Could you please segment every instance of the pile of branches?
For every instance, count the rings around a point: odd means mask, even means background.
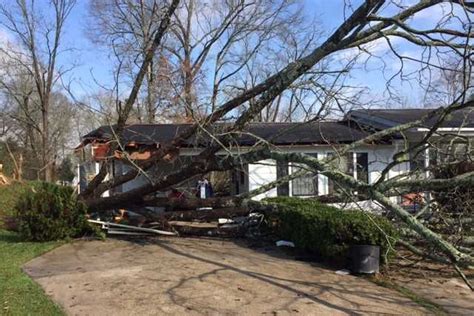
[[[459,249],[469,254],[474,255],[474,187],[468,185],[464,186],[455,186],[449,189],[437,190],[433,190],[432,195],[433,201],[426,208],[421,210],[416,216],[430,229],[439,234]],[[448,163],[437,166],[433,171],[434,177],[438,179],[451,179],[474,171],[474,163],[469,161],[463,161],[455,163]],[[417,240],[417,244],[423,244],[421,240]],[[414,237],[412,233],[411,237]]]

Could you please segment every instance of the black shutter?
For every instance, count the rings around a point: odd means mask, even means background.
[[[289,166],[288,161],[278,161],[277,164],[277,180],[281,179],[283,177],[288,176],[289,172]],[[282,184],[277,187],[277,196],[289,196],[289,183],[287,182],[283,184]]]
[[[368,171],[368,153],[357,153],[356,156],[357,164],[356,168],[357,174],[357,179],[362,182],[367,183],[369,182]]]

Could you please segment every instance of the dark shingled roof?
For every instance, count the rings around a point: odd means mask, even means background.
[[[235,143],[242,146],[250,146],[255,144],[260,139],[266,140],[276,145],[285,145],[308,144],[349,143],[363,138],[368,135],[366,132],[349,127],[347,123],[341,122],[337,122],[321,121],[323,122],[299,123],[252,123],[240,134],[234,135]],[[133,143],[144,145],[164,144],[169,143],[176,135],[193,125],[189,124],[137,124],[127,126],[124,131],[123,140],[126,144]],[[83,145],[95,140],[100,141],[108,141],[114,139],[111,126],[103,126],[83,136]],[[206,146],[210,141],[208,134],[201,131],[194,137],[187,142],[185,146]],[[212,134],[218,136],[225,126],[230,126],[227,124],[219,123],[212,127]]]
[[[347,118],[355,121],[363,125],[368,125],[373,127],[382,129],[418,120],[430,113],[434,109],[369,109],[353,110],[348,113]],[[474,109],[468,109],[459,110],[452,113],[447,118],[440,126],[441,127],[455,128],[458,127],[470,128],[474,127]],[[435,118],[426,122],[425,127],[430,127],[436,122],[436,118]]]
[[[236,145],[245,146],[252,146],[261,139],[276,145],[300,145],[350,143],[359,140],[367,136],[369,132],[364,130],[383,129],[417,120],[428,114],[433,109],[363,109],[350,111],[344,121],[335,122],[329,121],[323,121],[304,123],[250,123],[245,130],[240,133],[233,135],[233,141]],[[123,140],[125,144],[155,145],[166,144],[172,141],[177,135],[191,126],[193,124],[135,124],[126,127],[123,134]],[[451,114],[446,121],[442,123],[441,127],[465,127],[470,128],[474,127],[474,109],[466,109],[457,111]],[[230,123],[217,123],[210,128],[209,133],[201,131],[187,141],[184,145],[190,147],[199,146],[203,147],[208,145],[212,140],[208,133],[219,136]],[[111,126],[103,126],[83,136],[82,146],[94,141],[106,142],[114,139]],[[425,128],[433,125],[434,120],[425,124]],[[412,131],[413,135],[418,135],[417,131]],[[399,137],[394,134],[394,138]]]

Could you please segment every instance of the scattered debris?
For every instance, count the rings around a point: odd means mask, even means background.
[[[93,220],[89,219],[88,221],[91,223],[103,225],[100,227],[105,230],[109,233],[112,234],[133,235],[137,235],[137,233],[146,234],[146,233],[153,234],[165,235],[170,236],[176,236],[177,233],[149,228],[140,227],[127,225],[108,222],[97,220]]]
[[[201,207],[196,209],[198,211],[210,211],[214,209],[211,207]]]
[[[335,273],[339,275],[349,275],[350,273],[350,271],[346,269],[341,269],[343,270],[337,270]]]
[[[294,248],[295,246],[296,245],[292,242],[290,241],[280,240],[276,242],[276,246],[281,247],[281,246],[292,247]]]
[[[118,235],[137,236],[147,236],[151,234],[147,232],[134,232],[127,230],[118,230],[108,229],[107,232],[107,234],[112,235]]]
[[[218,224],[222,225],[225,224],[230,224],[235,222],[231,219],[223,218],[219,218],[218,220]]]
[[[212,218],[198,218],[186,220],[173,219],[168,217],[166,212],[158,216],[148,218],[138,215],[136,217],[134,211],[124,210],[120,210],[120,213],[111,215],[107,218],[99,218],[97,214],[91,216],[89,222],[100,225],[102,229],[106,230],[108,234],[113,235],[145,236],[151,234],[167,235],[172,236],[181,235],[204,236],[239,237],[259,238],[261,235],[260,225],[264,222],[264,214],[254,212],[243,216],[231,216],[227,218],[220,216]],[[210,211],[187,211],[182,213],[196,212],[205,214]],[[126,221],[126,223],[120,223],[120,221]],[[237,212],[232,215],[241,214]]]

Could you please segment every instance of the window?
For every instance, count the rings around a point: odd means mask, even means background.
[[[245,184],[245,172],[242,170],[240,170],[240,182],[241,184]]]
[[[278,161],[277,164],[277,180],[289,175],[289,166],[288,161]],[[277,187],[277,196],[289,196],[289,183],[287,182],[282,184]]]
[[[440,160],[445,163],[449,162],[460,161],[466,161],[470,160],[471,155],[470,151],[472,147],[468,142],[463,143],[461,142],[452,143],[448,144],[442,144],[439,148],[444,152],[440,156]],[[430,152],[433,150],[431,148]]]
[[[238,171],[237,170],[233,170],[231,174],[232,174],[232,182],[234,185],[234,194],[236,195],[240,193],[240,187],[237,175]]]
[[[318,177],[317,172],[313,174],[309,173],[306,175],[292,180],[292,196],[311,196],[318,195]],[[305,166],[299,166],[295,163],[292,167],[292,173],[298,172],[305,169]],[[306,154],[316,158],[317,158],[317,154]]]
[[[353,176],[357,179],[365,183],[369,183],[368,162],[368,153],[358,153],[350,152],[342,156],[338,156],[332,163],[333,166],[348,175]],[[332,195],[338,192],[338,189],[333,180],[328,179],[328,195]],[[332,152],[327,154],[328,157],[333,157],[337,154]]]
[[[353,154],[354,153],[350,152],[342,156],[339,156],[331,163],[333,167],[344,172],[344,173],[352,176],[354,174],[353,161]],[[338,186],[335,184],[333,180],[329,179],[328,180],[328,195],[332,195],[338,192]],[[329,157],[333,157],[337,154],[335,153],[331,152],[326,154]]]
[[[328,195],[332,195],[336,192],[335,189],[335,185],[334,181],[328,178]],[[327,158],[329,159],[333,158],[335,154],[332,151],[331,153],[327,153]]]

